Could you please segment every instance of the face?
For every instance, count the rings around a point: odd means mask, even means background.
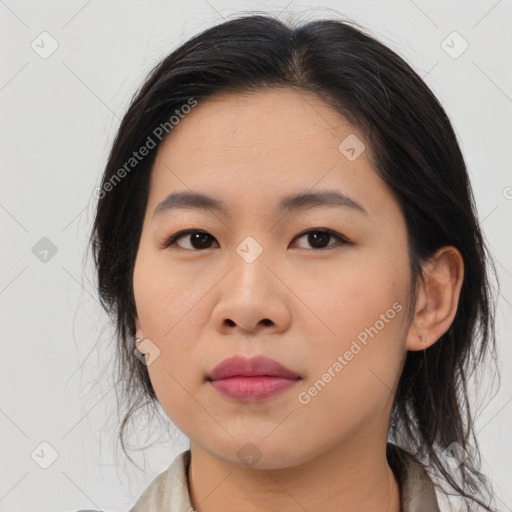
[[[160,148],[152,173],[148,202],[134,272],[134,288],[138,327],[150,346],[149,375],[159,402],[173,423],[197,446],[223,461],[241,466],[244,450],[261,457],[258,467],[264,469],[291,467],[342,446],[363,446],[370,439],[385,439],[392,401],[405,353],[407,295],[410,284],[406,224],[393,194],[373,170],[371,156],[363,135],[321,99],[309,94],[283,89],[243,95],[222,95],[198,104],[173,130]],[[254,400],[224,395],[208,379],[214,366],[236,354],[248,358],[261,354],[282,364],[299,377],[276,393]],[[173,192],[201,193],[223,203],[224,210],[181,204],[166,209],[159,205]],[[281,204],[286,198],[306,194],[302,199]]]

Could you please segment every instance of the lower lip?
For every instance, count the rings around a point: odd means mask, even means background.
[[[296,384],[299,379],[265,376],[245,377],[238,376],[234,377],[210,381],[211,385],[218,391],[224,395],[241,401],[250,402],[261,401],[276,395],[290,388]]]

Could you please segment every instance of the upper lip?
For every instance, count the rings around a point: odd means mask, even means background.
[[[237,355],[224,360],[215,367],[208,376],[208,380],[216,380],[228,378],[236,376],[267,376],[291,378],[298,379],[299,375],[273,359],[260,355],[249,358]]]

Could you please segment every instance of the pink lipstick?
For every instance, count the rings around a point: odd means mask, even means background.
[[[294,386],[301,377],[276,361],[261,355],[250,358],[239,356],[234,356],[223,361],[214,368],[207,379],[215,389],[224,395],[239,401],[250,402],[261,401],[276,395]]]

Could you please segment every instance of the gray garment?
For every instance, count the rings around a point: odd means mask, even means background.
[[[188,489],[188,468],[190,461],[190,449],[178,455],[171,464],[169,468],[156,477],[141,495],[129,512],[193,512]],[[401,512],[440,512],[433,484],[423,467],[411,454],[393,444],[387,443],[387,456],[388,462],[394,473],[400,487],[401,503]]]

